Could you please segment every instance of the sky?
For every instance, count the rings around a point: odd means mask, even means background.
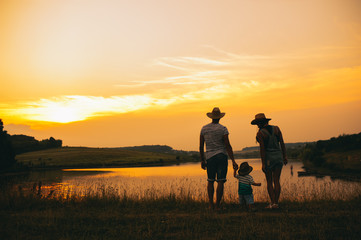
[[[0,0],[0,115],[9,134],[27,134],[40,140],[51,137],[63,140],[63,146],[112,147],[147,145],[168,145],[178,150],[198,150],[200,128],[211,121],[205,114],[218,106],[226,115],[220,122],[228,128],[230,141],[234,150],[257,145],[255,139],[257,128],[250,124],[256,113],[265,113],[267,117],[272,119],[270,123],[280,127],[286,142],[308,142],[361,132],[361,8],[361,2],[357,0],[223,0],[174,1],[170,0],[135,0],[131,1],[115,0]]]

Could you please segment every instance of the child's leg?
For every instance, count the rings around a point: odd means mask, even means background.
[[[248,204],[248,209],[249,211],[253,211],[255,210],[254,205],[254,199],[253,194],[249,194],[251,195],[246,195],[244,196],[247,206]]]
[[[244,195],[239,194],[239,202],[241,206],[246,206],[246,199],[245,201]]]

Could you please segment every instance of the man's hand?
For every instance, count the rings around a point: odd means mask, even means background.
[[[285,166],[288,162],[288,161],[287,157],[284,157],[284,160],[283,161]]]
[[[237,163],[233,160],[233,169],[236,170],[238,169],[238,167]]]
[[[206,170],[206,165],[207,165],[205,161],[203,159],[201,162],[201,168],[205,170]]]

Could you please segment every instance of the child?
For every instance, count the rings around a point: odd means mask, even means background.
[[[251,185],[257,186],[261,186],[261,183],[255,183],[253,179],[249,174],[253,169],[253,167],[249,166],[248,162],[243,162],[240,166],[237,175],[237,169],[234,169],[234,177],[238,179],[239,180],[239,184],[238,191],[240,204],[243,205],[244,203],[249,206],[248,207],[250,211],[254,211],[254,202],[253,191]]]

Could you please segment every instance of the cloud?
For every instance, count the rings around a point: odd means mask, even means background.
[[[132,88],[134,94],[120,95],[116,95],[108,97],[79,95],[61,96],[28,102],[20,102],[12,106],[1,104],[0,112],[1,116],[9,116],[26,120],[65,123],[77,121],[81,121],[100,116],[106,116],[153,108],[162,108],[173,104],[188,103],[224,99],[235,102],[236,98],[243,100],[250,96],[268,93],[273,96],[295,91],[306,92],[310,89],[318,88],[316,95],[321,94],[324,89],[330,88],[339,82],[330,85],[330,81],[338,74],[342,74],[336,79],[345,79],[352,74],[358,76],[360,68],[343,70],[334,67],[328,75],[326,70],[313,68],[308,70],[301,63],[310,65],[311,59],[302,60],[302,54],[292,54],[281,56],[250,56],[231,53],[216,49],[220,56],[216,57],[175,57],[159,58],[154,61],[163,67],[179,69],[156,79],[127,81],[116,86],[127,89]],[[305,102],[302,94],[297,96],[300,103]],[[302,66],[297,68],[287,68],[290,64]],[[323,75],[313,80],[317,73]],[[143,93],[135,95],[135,90]],[[283,89],[288,91],[275,91]],[[325,51],[321,49],[319,53]]]
[[[29,120],[51,122],[66,123],[85,120],[92,117],[100,116],[104,116],[134,111],[157,105],[160,106],[170,104],[171,100],[163,99],[155,99],[149,96],[144,95],[118,96],[114,96],[107,98],[103,97],[74,95],[70,96],[55,97],[50,99],[41,99],[37,101],[21,103],[19,106],[11,109],[1,109],[6,114]]]

